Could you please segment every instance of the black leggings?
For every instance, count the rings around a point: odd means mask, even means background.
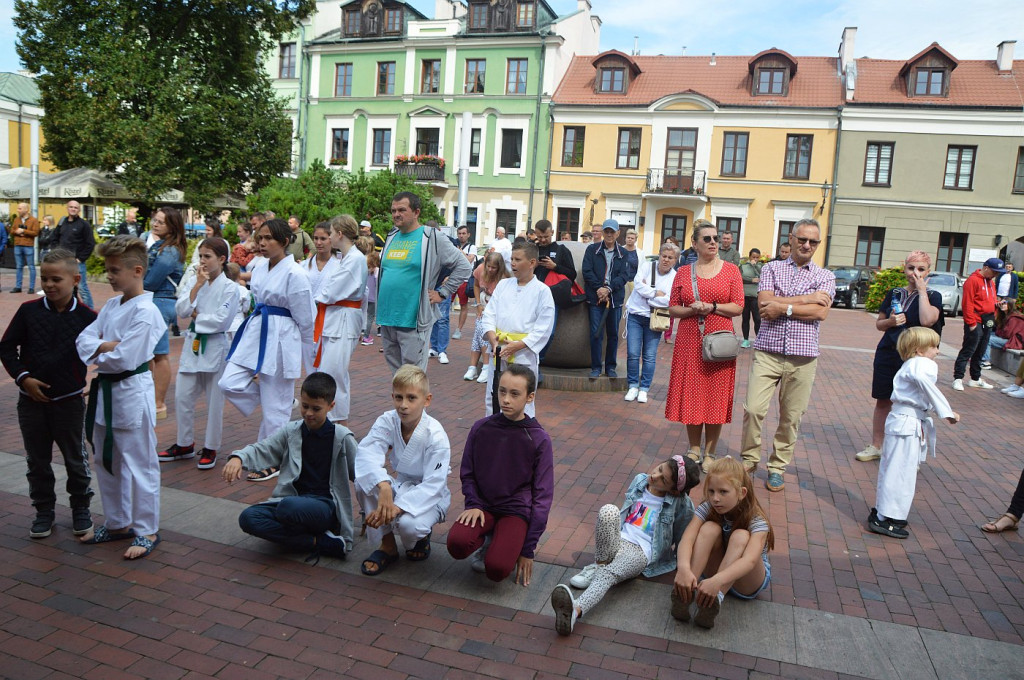
[[[1010,514],[1020,519],[1024,514],[1024,472],[1023,470],[1007,511]]]
[[[755,338],[759,330],[761,322],[757,297],[755,296],[744,296],[744,306],[742,314],[742,331],[744,339],[749,339],[750,319],[753,315],[755,334]]]

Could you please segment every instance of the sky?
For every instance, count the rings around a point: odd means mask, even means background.
[[[959,59],[995,59],[997,45],[1004,40],[1020,40],[1015,56],[1024,61],[1024,3],[1019,0],[975,0],[969,4],[959,0],[789,0],[785,2],[757,0],[705,0],[699,3],[676,0],[592,0],[593,12],[602,19],[601,50],[616,49],[629,53],[634,47],[634,36],[638,36],[640,54],[645,55],[686,55],[752,55],[774,46],[796,56],[836,56],[844,26],[858,27],[854,56],[905,60],[935,41]],[[21,68],[15,49],[16,33],[12,23],[14,0],[0,0],[0,71],[15,71]],[[548,0],[549,5],[562,15],[576,10],[578,0]],[[410,0],[426,16],[433,16],[434,0]]]

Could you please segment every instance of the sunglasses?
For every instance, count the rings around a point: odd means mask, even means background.
[[[716,235],[705,235],[701,238],[705,244],[716,243],[719,241],[719,237]]]
[[[821,241],[819,240],[802,237],[794,237],[797,241],[799,245],[804,245],[809,243],[813,247],[817,247]]]

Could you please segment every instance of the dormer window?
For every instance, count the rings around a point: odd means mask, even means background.
[[[344,32],[346,36],[358,36],[360,32],[361,12],[357,9],[353,10],[346,10],[344,16]]]
[[[952,72],[958,65],[958,60],[951,54],[936,43],[932,44],[903,64],[899,74],[905,81],[907,97],[948,97]]]
[[[625,91],[625,68],[619,67],[606,67],[600,69],[599,86],[599,92],[606,93],[621,93]]]
[[[517,15],[516,26],[520,29],[529,29],[534,27],[535,17],[535,2],[531,1],[519,2],[517,6]]]
[[[932,96],[939,97],[944,96],[947,90],[946,86],[948,70],[944,68],[919,68],[915,70],[914,79],[914,96]]]
[[[760,53],[749,60],[748,65],[748,70],[751,75],[751,95],[756,96],[770,96],[783,97],[787,96],[790,82],[797,72],[797,63],[793,57],[785,52],[776,48],[771,48]]]
[[[470,3],[469,12],[469,30],[484,31],[488,28],[488,14],[489,4],[485,2]]]
[[[397,34],[402,32],[402,9],[387,9],[385,13],[385,33],[390,34]]]
[[[625,94],[629,89],[630,85],[641,73],[639,66],[630,56],[616,50],[612,50],[596,56],[591,62],[596,71],[593,84],[594,92],[600,94]]]
[[[757,82],[756,95],[780,95],[784,94],[784,90],[787,71],[781,68],[760,68],[756,70],[757,76]]]

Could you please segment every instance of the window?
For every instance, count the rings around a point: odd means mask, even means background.
[[[620,67],[614,68],[600,68],[600,75],[599,92],[622,93],[625,88],[625,69]]]
[[[668,128],[667,133],[665,175],[665,189],[671,191],[680,191],[689,192],[693,190],[697,133],[697,129]]]
[[[345,34],[351,36],[360,34],[361,12],[357,9],[355,10],[345,10],[344,19]]]
[[[1019,148],[1013,185],[1013,193],[1024,193],[1024,146]]]
[[[638,128],[619,128],[617,153],[616,162],[616,168],[623,169],[638,169],[639,163],[641,148],[641,130]]]
[[[564,130],[562,153],[562,166],[571,167],[583,167],[584,153],[585,127],[580,126],[578,127],[566,126]]]
[[[877,227],[860,226],[858,230],[854,264],[860,266],[881,267],[883,245],[885,233],[885,228]]]
[[[778,239],[776,244],[775,253],[778,254],[780,247],[784,244],[789,244],[789,236],[792,231],[796,221],[779,221],[778,226]]]
[[[470,167],[479,167],[480,163],[482,132],[481,128],[475,128],[471,130],[470,155],[469,163]]]
[[[465,226],[469,229],[470,235],[470,242],[475,244],[475,236],[478,219],[478,208],[474,207],[467,207],[466,218],[465,222],[461,222],[459,215],[459,208],[457,202],[453,207],[455,219],[455,224],[459,226]]]
[[[351,96],[351,92],[353,69],[352,63],[336,64],[335,90],[334,97],[346,97]]]
[[[439,142],[440,130],[437,128],[418,128],[416,131],[416,143],[415,147],[416,155],[430,155],[435,156],[439,155]]]
[[[279,66],[279,78],[284,79],[294,79],[296,76],[296,43],[280,43]]]
[[[534,24],[535,10],[535,3],[531,1],[518,2],[517,11],[517,17],[516,24],[518,28],[532,28]]]
[[[390,164],[391,129],[373,129],[373,138],[372,164],[386,166]]]
[[[500,227],[504,228],[506,234],[510,239],[514,237],[517,224],[517,211],[513,209],[496,209],[496,228]]]
[[[400,33],[402,30],[402,9],[387,9],[385,12],[385,33]]]
[[[940,232],[939,237],[937,259],[935,266],[935,271],[949,271],[958,274],[962,272],[965,258],[967,239],[967,233]]]
[[[580,218],[580,209],[576,208],[558,208],[557,213],[557,232],[560,234],[564,232],[568,232],[574,236],[578,233]]]
[[[782,68],[760,68],[756,70],[757,76],[757,80],[755,92],[756,95],[779,95],[784,94],[784,89],[786,69]]]
[[[915,71],[913,93],[916,96],[943,96],[945,91],[945,85],[946,69],[942,68],[919,68]]]
[[[687,245],[686,236],[687,216],[664,215],[662,221],[661,242],[663,243],[670,237],[675,239],[682,249]]]
[[[973,171],[977,147],[971,146],[954,146],[950,145],[947,151],[943,188],[957,190],[971,190],[973,181]]]
[[[441,60],[423,60],[422,65],[420,92],[424,94],[435,94],[439,92],[440,82]]]
[[[486,30],[488,26],[488,12],[489,4],[484,2],[470,4],[470,15],[469,28],[472,30]]]
[[[734,238],[734,248],[738,248],[742,218],[724,217],[716,217],[716,226],[720,236],[727,232],[732,234]]]
[[[378,62],[378,72],[377,95],[393,95],[395,92],[395,84],[396,66],[395,62]]]
[[[528,59],[509,59],[507,70],[507,94],[526,94],[527,90],[527,79]]]
[[[749,133],[743,132],[725,132],[723,140],[723,152],[721,174],[731,176],[745,176]]]
[[[484,94],[486,67],[486,60],[482,59],[468,59],[466,62],[465,93]]]
[[[504,129],[502,132],[502,145],[500,163],[500,167],[505,168],[520,168],[521,166],[523,135],[523,131],[516,129]]]
[[[894,144],[887,142],[867,142],[866,157],[863,185],[891,186],[891,172]]]
[[[349,149],[349,131],[347,128],[339,129],[332,129],[332,140],[330,165],[345,165],[348,163]]]
[[[811,154],[813,135],[788,135],[785,158],[784,173],[784,179],[809,179],[809,173]]]

